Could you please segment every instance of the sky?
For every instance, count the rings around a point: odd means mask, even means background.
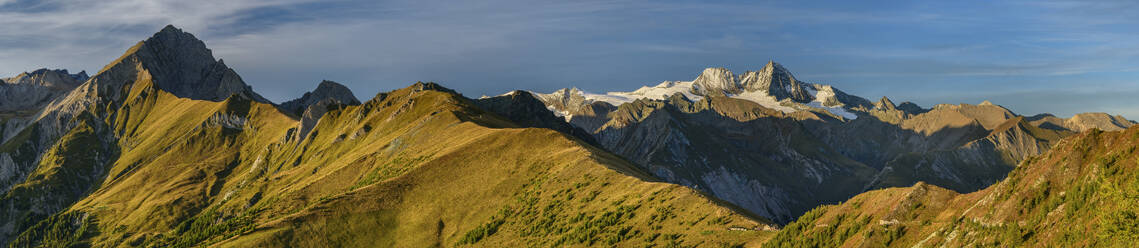
[[[926,108],[939,103],[978,103],[986,99],[1026,116],[1048,112],[1064,117],[1081,112],[1107,112],[1139,120],[1139,2],[1127,0],[957,1],[568,1],[520,0],[466,1],[217,0],[186,1],[176,0],[0,0],[0,78],[44,67],[93,72],[169,23],[197,36],[259,93],[277,102],[298,97],[325,79],[348,85],[361,100],[420,81],[434,81],[473,97],[502,94],[515,88],[546,92],[573,86],[589,92],[628,91],[665,81],[692,81],[705,67],[725,67],[737,73],[759,69],[771,59],[782,64],[801,81],[829,84],[849,93],[874,100],[886,95],[895,102],[912,101]]]

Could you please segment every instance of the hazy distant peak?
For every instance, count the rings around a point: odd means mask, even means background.
[[[24,72],[14,77],[0,79],[0,112],[11,111],[36,111],[45,106],[50,102],[66,94],[88,80],[88,76],[83,72],[71,74],[65,69],[50,69],[43,68],[28,72]]]
[[[354,95],[350,89],[341,84],[328,80],[323,80],[314,90],[306,93],[299,98],[282,103],[281,108],[291,113],[299,115],[311,106],[321,104],[338,104],[357,105],[361,103]]]
[[[28,72],[24,72],[14,77],[0,79],[4,83],[16,85],[19,84],[32,84],[40,86],[71,89],[77,86],[85,81],[89,78],[84,70],[76,74],[71,74],[65,69],[52,69],[43,68]]]

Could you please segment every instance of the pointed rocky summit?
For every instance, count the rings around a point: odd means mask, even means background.
[[[243,94],[259,102],[270,102],[253,91],[234,70],[226,66],[224,62],[213,57],[211,50],[207,48],[204,42],[198,39],[193,35],[171,25],[168,25],[148,39],[141,42],[121,57],[120,61],[137,59],[153,77],[156,87],[180,97],[200,100],[221,101],[234,94]]]
[[[896,109],[897,107],[890,99],[884,96],[879,100],[879,101],[874,104],[874,108],[876,109],[880,109],[887,110]]]

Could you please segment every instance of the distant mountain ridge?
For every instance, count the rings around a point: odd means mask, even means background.
[[[34,111],[63,94],[75,88],[88,79],[88,75],[83,71],[72,75],[66,70],[50,70],[45,68],[29,72],[25,72],[13,77],[0,79],[0,112]]]
[[[576,88],[562,89],[549,94],[535,93],[556,115],[593,134],[602,146],[626,157],[666,180],[703,190],[778,222],[785,222],[820,204],[842,201],[862,191],[886,187],[905,186],[921,181],[963,192],[978,190],[1000,180],[1022,160],[1045,151],[1059,139],[1087,129],[1118,130],[1132,126],[1134,122],[1100,113],[1084,113],[1068,119],[1046,116],[1024,117],[988,101],[975,105],[940,104],[927,109],[908,102],[896,104],[885,96],[874,102],[844,92],[830,85],[812,84],[798,80],[780,64],[769,61],[763,68],[737,75],[724,68],[706,68],[692,81],[667,81],[655,86],[646,86],[631,92],[587,93]]]
[[[534,93],[546,102],[562,102],[556,109],[570,115],[574,115],[574,110],[593,102],[606,102],[614,106],[640,99],[664,100],[673,95],[679,93],[691,100],[699,100],[704,97],[723,96],[752,101],[764,107],[787,113],[812,109],[821,109],[817,112],[833,115],[837,118],[853,119],[858,117],[847,110],[873,107],[869,100],[848,94],[828,85],[812,84],[796,80],[793,75],[781,65],[770,60],[763,68],[757,71],[748,71],[741,75],[737,75],[724,68],[706,68],[694,81],[667,81],[655,86],[646,86],[631,92],[611,92],[604,94],[588,94],[576,89],[564,89],[548,94]]]
[[[861,194],[843,203],[816,208],[786,227],[764,246],[770,247],[947,247],[995,246],[1024,247],[1129,247],[1139,240],[1139,235],[1132,229],[1139,221],[1135,213],[1139,191],[1134,187],[1139,171],[1135,153],[1139,140],[1139,126],[1113,131],[1086,131],[1064,139],[1046,152],[1030,158],[1010,173],[1005,180],[975,192],[963,194],[925,183],[905,187],[876,190]]]

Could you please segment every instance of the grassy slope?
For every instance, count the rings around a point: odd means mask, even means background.
[[[513,128],[513,124],[476,109],[463,97],[421,84],[380,96],[360,106],[341,106],[327,114],[304,140],[289,139],[297,123],[271,106],[234,97],[224,102],[192,101],[154,89],[144,79],[131,87],[125,104],[105,121],[113,125],[121,152],[95,190],[65,211],[41,222],[21,237],[25,244],[75,242],[105,245],[176,246],[281,246],[288,244],[363,246],[386,244],[402,247],[472,245],[608,245],[631,246],[644,244],[713,245],[737,245],[762,240],[767,232],[729,231],[729,227],[758,228],[762,223],[718,204],[692,190],[675,185],[650,182],[646,175],[621,159],[551,130]],[[226,124],[224,116],[246,120],[238,125]]]
[[[847,247],[863,247],[960,246],[1125,246],[1139,241],[1139,199],[1139,157],[1135,152],[1139,139],[1139,127],[1119,132],[1088,131],[1062,141],[1047,153],[1031,158],[1014,170],[1006,180],[980,191],[963,195],[933,186],[922,184],[907,188],[893,188],[873,191],[861,194],[842,204],[819,207],[785,228],[766,245],[776,247],[840,246]]]

